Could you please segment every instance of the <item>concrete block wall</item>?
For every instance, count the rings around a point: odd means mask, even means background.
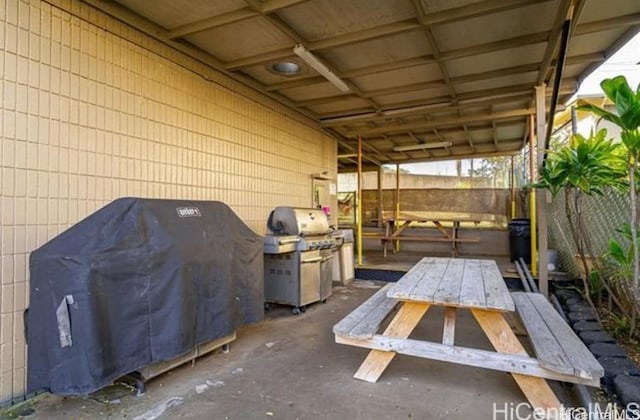
[[[73,224],[115,198],[126,196],[219,200],[229,204],[244,221],[258,233],[264,233],[267,214],[276,205],[311,206],[311,174],[326,171],[336,179],[336,143],[310,121],[267,98],[77,0],[0,0],[0,232],[0,405],[22,397],[25,392],[26,357],[22,311],[28,306],[28,253]]]

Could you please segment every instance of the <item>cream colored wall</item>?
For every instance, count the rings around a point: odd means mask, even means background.
[[[0,58],[2,122],[0,145],[1,184],[0,229],[1,238],[0,361],[0,404],[22,396],[25,390],[25,348],[22,313],[28,303],[28,253],[112,199],[124,196],[218,200],[228,203],[245,222],[261,234],[270,209],[277,205],[311,206],[311,174],[326,171],[336,178],[336,141],[322,133],[312,123],[243,86],[75,0],[0,0]]]

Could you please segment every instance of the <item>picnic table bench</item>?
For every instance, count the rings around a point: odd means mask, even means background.
[[[451,255],[454,257],[459,254],[458,244],[463,243],[477,243],[480,239],[477,237],[459,237],[460,225],[462,221],[471,221],[478,224],[481,220],[456,218],[406,218],[401,220],[389,219],[385,219],[385,234],[382,239],[384,257],[386,258],[389,246],[395,254],[394,244],[400,241],[439,242],[447,242],[451,244]],[[415,223],[432,224],[441,235],[402,235],[408,227]],[[452,223],[450,228],[443,226],[447,222]]]
[[[597,386],[605,371],[543,295],[531,293],[509,293],[495,261],[445,258],[424,258],[396,283],[386,285],[333,327],[336,343],[372,349],[353,377],[370,382],[377,381],[396,354],[401,354],[460,364],[510,372],[533,407],[545,409],[560,409],[560,403],[545,379]],[[470,310],[496,351],[464,347],[455,345],[456,311],[463,308]],[[443,306],[445,311],[442,339],[441,343],[412,339],[408,337],[431,306]],[[514,311],[519,315],[531,341],[536,357],[530,357],[503,316]],[[380,327],[386,318],[392,315],[392,320],[381,334]]]

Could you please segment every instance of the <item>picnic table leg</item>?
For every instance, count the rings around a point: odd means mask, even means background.
[[[491,311],[472,309],[471,311],[482,329],[498,353],[527,355],[526,351],[515,335],[506,321],[502,313]],[[560,413],[561,404],[547,382],[542,378],[527,375],[512,373],[513,378],[519,386],[533,408],[537,408],[547,410],[546,412],[555,412],[548,409],[557,409]]]
[[[456,258],[459,254],[458,251],[458,232],[460,224],[459,220],[453,222],[452,231],[452,257]]]
[[[390,230],[391,230],[390,225],[391,221],[387,220],[385,224],[385,238],[389,238],[391,233]],[[383,240],[383,254],[386,259],[387,255],[387,250],[389,242],[388,240],[384,239]]]
[[[390,337],[407,338],[415,328],[428,309],[430,305],[421,303],[405,302],[401,307],[388,326],[382,334]],[[355,374],[354,377],[368,382],[375,383],[379,378],[396,354],[395,352],[389,352],[377,350],[371,350],[368,355]]]

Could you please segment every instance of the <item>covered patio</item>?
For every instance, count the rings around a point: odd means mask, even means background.
[[[512,155],[529,148],[529,180],[533,180],[544,159],[553,126],[548,123],[590,72],[637,33],[640,17],[638,5],[628,1],[599,2],[586,0],[538,1],[459,1],[442,3],[422,0],[343,2],[333,0],[317,1],[296,0],[276,1],[229,0],[196,6],[169,1],[153,4],[135,0],[85,2],[310,118],[337,139],[337,173],[354,172],[378,171],[385,165],[399,165],[405,163]],[[541,192],[529,194],[528,209],[533,235],[532,271],[540,278],[542,292],[548,294],[546,196]],[[377,227],[387,226],[387,232],[373,237],[383,242],[385,252],[391,245],[398,249],[400,232],[412,223],[412,216],[400,208],[399,180],[391,211],[386,211],[382,188],[378,181]],[[458,215],[454,217],[454,229],[449,234],[434,217],[416,222],[434,222],[444,238],[428,239],[453,243],[452,253],[457,253],[457,244],[478,242],[475,237],[457,238]],[[356,195],[357,265],[363,264],[362,253],[364,249],[362,185]],[[503,217],[518,217],[513,209]],[[404,241],[423,241],[409,235]],[[490,242],[477,247],[491,248]]]
[[[133,387],[118,385],[88,396],[70,397],[41,394],[13,406],[8,415],[53,419],[131,418],[141,420],[164,418],[212,418],[353,419],[398,418],[512,419],[533,410],[509,373],[435,360],[399,355],[374,385],[352,377],[369,350],[337,344],[331,329],[375,294],[387,281],[396,281],[426,256],[417,234],[412,237],[409,223],[428,224],[431,241],[446,243],[446,256],[495,261],[508,285],[519,288],[507,253],[505,222],[515,216],[515,187],[512,180],[509,209],[478,214],[471,208],[460,212],[473,214],[466,219],[428,209],[431,214],[414,216],[400,205],[400,164],[515,155],[526,148],[531,158],[527,176],[532,180],[543,163],[554,114],[577,90],[581,81],[640,30],[640,2],[625,0],[211,0],[42,0],[53,17],[53,31],[70,51],[59,67],[78,80],[71,90],[83,92],[85,73],[118,87],[112,98],[98,89],[91,106],[124,107],[122,122],[104,121],[92,114],[74,118],[72,107],[64,112],[85,131],[107,132],[142,157],[117,162],[134,182],[149,172],[151,187],[140,194],[163,198],[172,193],[204,200],[225,200],[256,233],[264,234],[267,211],[278,205],[321,208],[338,225],[336,185],[338,174],[358,173],[355,200],[356,273],[369,269],[393,272],[396,278],[358,277],[352,284],[335,286],[327,303],[311,304],[303,315],[291,316],[290,308],[275,306],[261,322],[240,327],[229,351],[217,350],[149,381],[144,394],[137,396]],[[531,265],[544,297],[550,287],[547,260],[546,194],[540,191],[528,195],[534,253]],[[2,402],[25,398],[25,342],[20,340],[22,308],[15,307],[11,341],[21,351],[10,355],[12,375]],[[434,308],[412,333],[411,339],[437,341],[453,346],[454,338],[447,308]],[[483,351],[495,348],[471,313],[460,310],[454,344]],[[562,406],[576,407],[581,403],[571,385],[549,379],[549,384]],[[396,188],[384,192],[381,181],[386,164],[396,168]],[[160,158],[147,162],[134,144],[142,138]],[[86,207],[49,231],[56,233],[91,211]],[[365,172],[377,173],[377,190],[362,191]],[[473,231],[479,223],[498,215],[501,228]],[[27,290],[26,247],[23,243],[22,284]],[[373,204],[366,225],[363,214],[365,193]],[[203,85],[216,87],[212,98],[202,98]],[[85,54],[80,28],[92,37]],[[172,148],[164,148],[149,133],[168,141]],[[176,74],[185,78],[178,87],[169,83]],[[526,338],[518,340],[531,355],[534,351]],[[121,189],[121,194],[135,194],[139,186]],[[110,190],[91,205],[112,199]],[[110,70],[100,69],[105,50]],[[150,56],[163,64],[146,68]],[[115,185],[125,186],[119,174],[114,170]],[[173,162],[180,156],[179,170],[161,160]],[[95,162],[73,155],[86,167]],[[165,189],[159,178],[177,184]],[[131,48],[121,57],[117,46]],[[16,11],[15,21],[29,20]],[[388,318],[375,326],[388,328]],[[167,105],[176,102],[182,107],[177,110]]]

